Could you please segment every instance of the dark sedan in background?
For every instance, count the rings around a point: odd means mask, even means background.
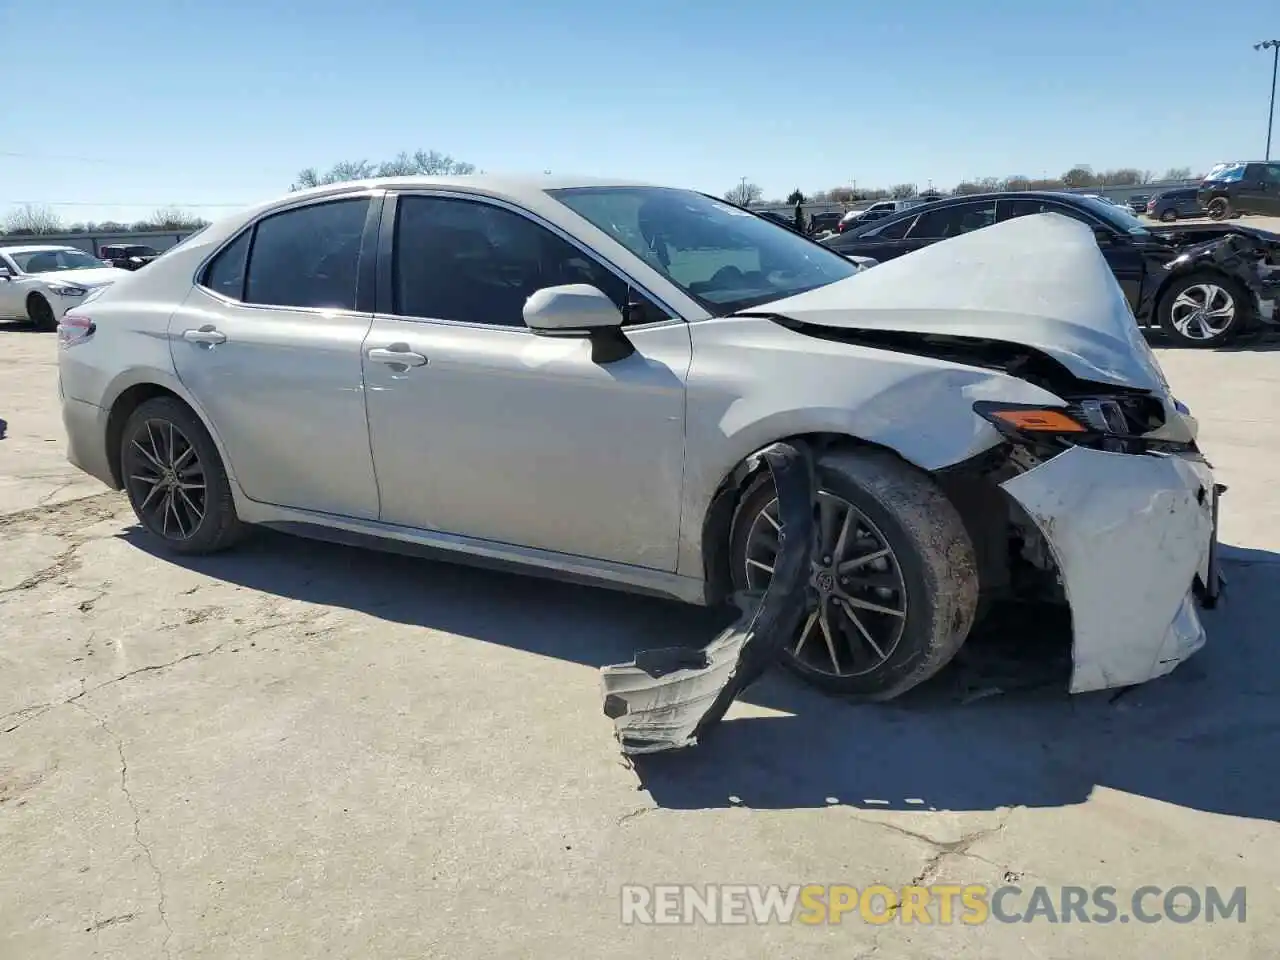
[[[1261,318],[1276,319],[1275,300],[1280,294],[1280,255],[1280,235],[1239,226],[1207,225],[1168,228],[1150,227],[1120,206],[1086,195],[1045,192],[1011,192],[952,198],[907,211],[827,239],[824,243],[842,254],[886,261],[944,240],[1009,219],[1041,213],[1056,213],[1085,223],[1091,230],[1141,326],[1158,326],[1176,341],[1189,346],[1214,347],[1255,325]]]
[[[158,251],[150,246],[138,244],[109,244],[102,246],[100,252],[100,258],[117,268],[135,271],[149,263],[160,255]]]

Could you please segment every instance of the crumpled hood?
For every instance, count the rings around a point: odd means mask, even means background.
[[[1168,384],[1090,230],[1086,225],[1058,214],[1039,214],[1011,220],[931,245],[822,288],[755,307],[749,313],[768,313],[811,324],[856,330],[893,331],[985,338],[1033,347],[1058,360],[1077,377],[1169,394]]]

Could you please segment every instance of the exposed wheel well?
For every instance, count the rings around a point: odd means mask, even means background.
[[[723,478],[712,499],[703,522],[702,549],[707,600],[709,604],[718,603],[732,592],[729,550],[729,537],[734,516],[742,496],[758,474],[768,467],[753,454],[739,463]],[[775,441],[791,444],[810,454],[815,460],[827,451],[836,447],[863,447],[883,449],[897,456],[896,452],[882,446],[847,435],[831,433],[812,433],[780,438]]]
[[[108,418],[106,436],[108,462],[115,488],[120,489],[124,486],[121,472],[120,447],[124,427],[130,415],[141,405],[148,400],[161,396],[171,397],[189,408],[185,401],[171,390],[153,383],[142,383],[128,388],[115,400]]]

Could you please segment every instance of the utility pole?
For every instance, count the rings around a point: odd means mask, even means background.
[[[748,178],[744,176],[740,178],[739,204],[744,207],[748,205],[746,186]]]
[[[1273,53],[1273,72],[1268,119],[1266,151],[1265,160],[1269,161],[1275,104],[1277,77],[1277,69],[1280,65],[1280,40],[1271,39],[1254,44],[1254,50],[1272,49]]]

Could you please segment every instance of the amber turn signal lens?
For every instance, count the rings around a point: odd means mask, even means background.
[[[1079,432],[1087,432],[1087,428],[1072,418],[1058,410],[1050,409],[1008,409],[989,411],[989,416],[999,420],[1018,430],[1028,432],[1072,433]]]

